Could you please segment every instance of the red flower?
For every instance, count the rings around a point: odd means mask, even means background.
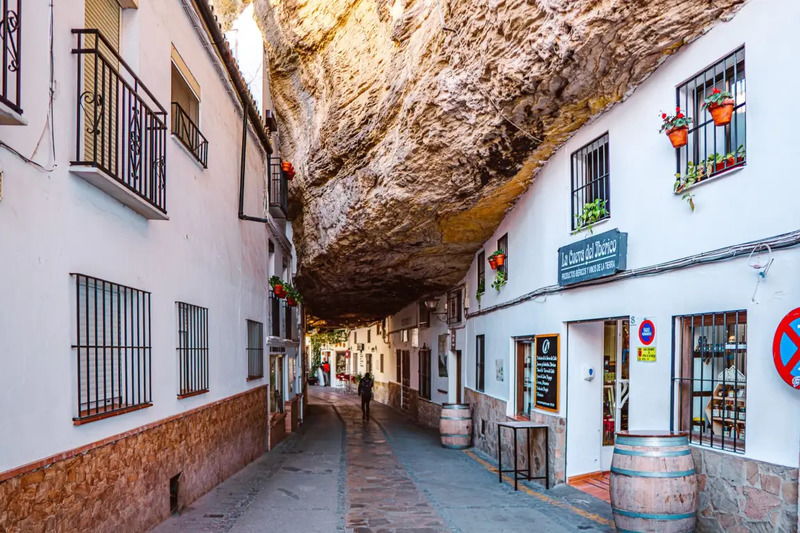
[[[680,106],[676,107],[676,113],[680,113],[680,107],[678,107]]]
[[[721,92],[720,89],[716,88],[714,88],[712,92],[712,94],[719,94]]]
[[[678,113],[676,117],[677,118],[684,118],[684,114],[682,113]]]
[[[667,114],[666,113],[662,113],[661,118],[665,120],[667,118]]]

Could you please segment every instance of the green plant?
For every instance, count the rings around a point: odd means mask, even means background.
[[[495,290],[499,292],[502,287],[506,285],[507,279],[506,274],[504,270],[497,270],[496,273],[495,278],[491,285]]]
[[[476,298],[479,303],[481,299],[481,298],[485,292],[485,280],[481,278],[478,282],[478,285],[476,291]]]
[[[704,163],[699,166],[695,165],[692,161],[687,164],[687,170],[686,174],[682,175],[678,173],[675,174],[676,180],[673,187],[674,193],[683,193],[681,197],[684,200],[688,202],[692,212],[695,210],[694,195],[688,188],[700,180],[705,173],[707,167]],[[698,171],[702,175],[698,178]]]
[[[714,88],[711,94],[705,97],[703,105],[704,108],[714,107],[728,103],[727,101],[732,99],[732,95],[727,91]]]
[[[302,296],[300,292],[292,285],[288,283],[284,285],[286,292],[287,296],[299,303],[302,303]]]
[[[681,112],[680,107],[676,107],[676,115],[668,115],[666,112],[661,114],[662,122],[661,129],[658,131],[661,133],[675,129],[688,127],[691,123],[692,119],[686,116]]]
[[[275,285],[280,285],[285,286],[284,282],[283,281],[280,277],[274,275],[270,277],[269,282],[270,287],[274,289]]]
[[[593,233],[592,228],[595,223],[609,214],[606,206],[608,201],[597,197],[594,201],[585,203],[581,213],[577,216],[578,230],[587,229],[589,230],[590,234]]]
[[[500,255],[505,255],[505,251],[501,249],[498,249],[490,255],[488,259],[492,259],[495,258]]]
[[[322,365],[321,358],[321,346],[328,344],[335,344],[346,341],[348,337],[348,331],[341,329],[339,330],[331,330],[323,332],[317,331],[309,335],[309,339],[311,348],[312,362],[311,374],[315,375],[318,367]]]

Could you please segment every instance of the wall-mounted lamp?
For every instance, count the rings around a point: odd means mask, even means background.
[[[436,310],[438,306],[438,298],[434,297],[424,299],[424,304],[430,313],[431,314],[436,316],[444,322],[446,322],[446,318],[442,318],[447,316],[447,305],[445,305],[445,310],[442,312],[437,312]]]

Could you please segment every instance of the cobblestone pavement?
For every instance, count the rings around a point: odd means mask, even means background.
[[[464,532],[532,532],[612,531],[608,504],[563,485],[549,491],[528,482],[517,493],[506,483],[500,484],[490,458],[473,451],[467,453],[441,448],[436,432],[416,426],[390,408],[373,402],[371,423],[362,423],[358,397],[328,388],[310,388],[310,406],[304,427],[275,448],[185,509],[180,516],[173,517],[156,528],[157,533],[186,532],[292,532],[415,533],[449,531]]]

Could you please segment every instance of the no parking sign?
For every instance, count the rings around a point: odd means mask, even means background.
[[[800,308],[796,308],[785,316],[777,327],[773,342],[773,351],[774,363],[781,378],[793,388],[800,390]]]

